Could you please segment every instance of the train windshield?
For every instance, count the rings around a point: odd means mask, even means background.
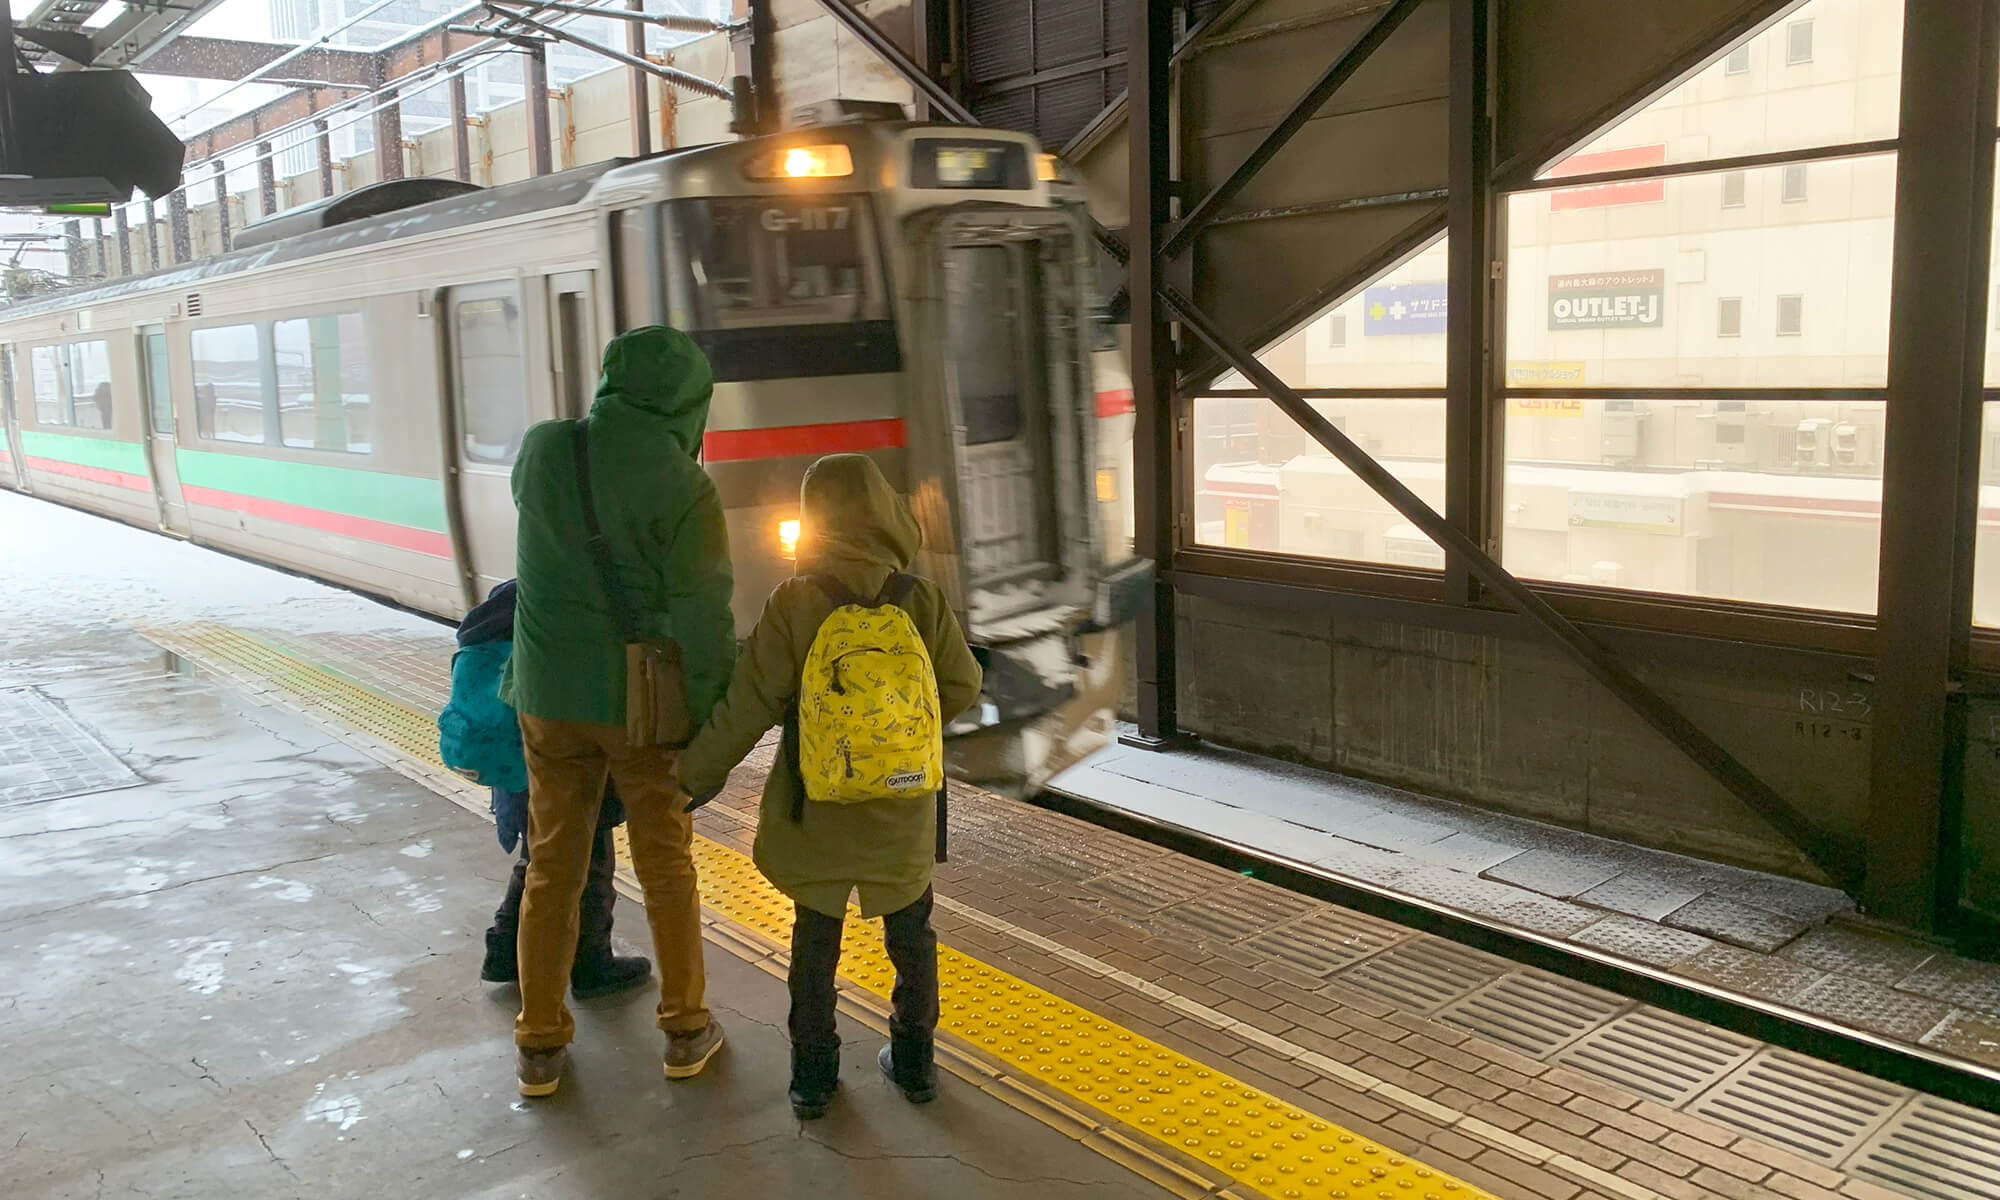
[[[889,316],[867,196],[859,194],[823,194],[803,197],[769,196],[688,199],[673,202],[669,225],[680,243],[672,305],[676,325],[691,330],[724,330],[879,321]]]

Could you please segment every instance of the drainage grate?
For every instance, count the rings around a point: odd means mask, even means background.
[[[1144,914],[1187,900],[1197,893],[1178,880],[1162,878],[1155,871],[1140,869],[1103,875],[1083,883],[1084,887],[1108,898],[1129,913]]]
[[[31,687],[0,690],[0,807],[94,793],[138,785],[144,781],[62,709]]]
[[[1858,1146],[1912,1093],[1871,1078],[1776,1049],[1752,1058],[1692,1105],[1691,1112],[1828,1165],[1837,1164]]]
[[[1557,1057],[1559,1063],[1652,1099],[1673,1108],[1707,1088],[1754,1053],[1760,1043],[1654,1009],[1643,1009],[1625,1015],[1578,1041]]]
[[[1474,1032],[1502,1046],[1533,1058],[1542,1058],[1581,1038],[1631,1005],[1624,998],[1580,985],[1567,979],[1528,971],[1508,975],[1451,1005],[1438,1015],[1443,1020]]]
[[[1929,1200],[2000,1200],[2000,1117],[1922,1095],[1890,1123],[1847,1168],[1850,1173],[1872,1179],[1893,1190]]]
[[[1498,977],[1506,967],[1504,961],[1430,937],[1420,937],[1368,959],[1340,974],[1340,981],[1388,999],[1412,1011],[1428,1012],[1459,998]]]
[[[1408,931],[1341,910],[1331,909],[1315,913],[1290,925],[1266,933],[1245,943],[1246,947],[1262,953],[1278,963],[1314,976],[1324,976],[1380,951],[1409,936]]]

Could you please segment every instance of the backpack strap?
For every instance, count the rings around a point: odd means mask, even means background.
[[[836,608],[851,605],[863,605],[867,603],[846,588],[837,577],[829,573],[815,573],[806,577],[832,601]]]
[[[887,578],[872,607],[881,607],[887,605],[901,606],[913,588],[917,581],[915,576],[901,572],[894,572]]]
[[[637,623],[620,585],[610,544],[600,525],[591,481],[588,430],[589,417],[574,422],[572,441],[575,479],[586,533],[585,546],[593,563],[616,629],[623,642],[629,644],[639,640]]]

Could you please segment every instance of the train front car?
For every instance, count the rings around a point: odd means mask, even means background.
[[[1092,385],[1091,260],[1078,213],[1051,195],[1052,164],[1027,135],[884,120],[838,120],[610,171],[598,185],[620,329],[661,321],[690,332],[710,355],[717,382],[703,455],[729,515],[739,625],[747,632],[769,590],[791,572],[798,534],[797,495],[806,467],[834,452],[868,453],[909,500],[926,536],[920,570],[945,586],[987,671],[983,702],[951,728],[947,752],[955,776],[1019,793],[1107,740],[1120,677],[1116,633],[1130,581],[1110,566],[1099,491],[1096,393]]]

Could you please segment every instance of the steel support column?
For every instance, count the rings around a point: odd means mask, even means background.
[[[471,182],[471,161],[466,84],[462,75],[454,75],[449,83],[449,116],[452,132],[455,177],[462,182]]]
[[[64,222],[63,229],[66,275],[71,281],[81,277],[86,269],[85,265],[80,221],[72,220]]]
[[[549,111],[549,93],[547,69],[546,46],[540,42],[531,42],[524,50],[523,64],[525,85],[525,101],[528,124],[528,146],[530,174],[536,177],[544,176],[552,172],[551,125]]]
[[[144,205],[148,259],[147,260],[148,270],[158,270],[163,265],[160,247],[158,219],[154,201],[149,197]]]
[[[272,144],[267,141],[256,143],[255,150],[258,157],[257,167],[259,191],[259,217],[272,216],[277,210],[277,184]]]
[[[1156,747],[1178,739],[1176,617],[1171,568],[1177,539],[1175,359],[1167,313],[1159,298],[1164,230],[1171,218],[1171,140],[1169,60],[1173,47],[1174,5],[1168,0],[1139,0],[1128,45],[1129,133],[1129,182],[1128,283],[1130,292],[1131,374],[1135,406],[1134,461],[1135,551],[1155,564],[1151,602],[1139,615],[1137,634],[1138,744]]]
[[[96,217],[92,222],[93,230],[93,240],[95,245],[96,273],[100,279],[109,277],[109,255],[103,220]]]
[[[134,266],[129,221],[125,205],[121,204],[114,207],[114,224],[120,275],[129,276],[134,273]]]
[[[313,123],[315,131],[315,144],[321,199],[331,197],[334,193],[334,174],[330,143],[330,126],[326,119],[316,119]]]
[[[374,115],[375,152],[378,182],[405,178],[403,150],[403,134],[398,91],[394,88],[382,90],[379,99],[382,106]]]
[[[188,263],[193,257],[190,224],[186,190],[183,186],[170,193],[168,199],[170,243],[174,264]]]
[[[226,163],[219,159],[212,164],[215,186],[219,236],[219,246],[218,253],[227,253],[231,246],[231,234]]]
[[[648,73],[630,66],[627,71],[630,100],[630,123],[633,133],[635,157],[645,157],[652,153],[650,91],[651,85]],[[646,25],[637,21],[627,22],[627,52],[636,58],[646,57]],[[645,0],[627,0],[627,7],[635,12],[643,12]]]
[[[1956,910],[1956,872],[1949,858],[1955,835],[1956,762],[1963,751],[1963,714],[1949,692],[1966,663],[1969,645],[1996,117],[1996,62],[2000,62],[2000,0],[1910,1],[1905,10],[1890,329],[1877,635],[1877,692],[1871,760],[1865,905],[1886,920],[1931,929]]]
[[[1450,167],[1448,201],[1449,256],[1446,361],[1446,520],[1491,556],[1500,554],[1496,513],[1502,512],[1499,492],[1504,470],[1504,410],[1494,367],[1498,319],[1503,306],[1496,301],[1498,203],[1492,190],[1494,61],[1491,18],[1494,0],[1452,0],[1450,36]],[[1479,587],[1465,562],[1447,559],[1447,599],[1458,604],[1476,599]]]

